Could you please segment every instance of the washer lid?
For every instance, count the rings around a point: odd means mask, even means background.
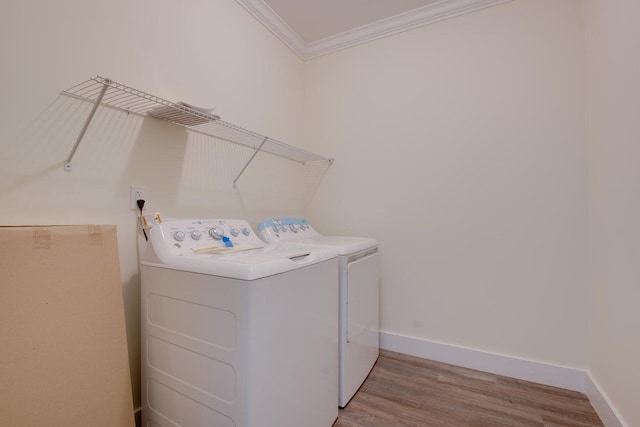
[[[329,249],[298,244],[281,244],[267,245],[256,239],[245,236],[228,239],[233,246],[226,247],[221,240],[207,239],[203,237],[208,227],[219,227],[223,230],[249,227],[246,222],[237,220],[199,220],[196,227],[192,229],[193,220],[167,222],[154,226],[149,233],[149,242],[141,263],[145,265],[245,280],[253,280],[293,270],[327,260],[336,257],[336,252]],[[202,229],[198,240],[189,238],[189,232]],[[177,241],[175,236],[180,232],[177,237],[182,240]]]
[[[332,248],[340,255],[349,255],[358,252],[376,247],[378,243],[375,239],[371,238],[352,237],[334,236],[326,236],[320,235],[312,238],[295,240],[295,243],[303,245],[310,245],[328,248]]]

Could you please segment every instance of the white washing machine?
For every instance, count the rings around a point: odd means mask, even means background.
[[[293,243],[331,248],[339,255],[339,285],[340,289],[339,316],[339,407],[345,407],[362,384],[372,369],[379,355],[379,272],[378,245],[376,239],[366,238],[330,236],[319,235],[305,218],[281,218],[264,220],[258,225],[261,236],[267,243]]]
[[[338,338],[338,286],[335,278],[338,273],[338,262],[335,251],[298,245],[268,245],[261,241],[245,220],[172,220],[153,226],[149,234],[149,242],[141,261],[142,405],[143,427],[171,426],[200,427],[268,427],[301,426],[330,427],[337,418]]]

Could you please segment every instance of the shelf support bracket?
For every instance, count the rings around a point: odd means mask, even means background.
[[[89,115],[86,120],[84,125],[69,155],[65,161],[64,166],[64,170],[68,172],[72,171],[71,161],[77,149],[87,130],[89,125],[109,86],[111,80],[106,79]]]
[[[238,180],[258,153],[259,153],[264,145],[267,141],[269,137],[265,137],[259,146],[236,177],[233,182],[233,186],[234,190],[237,186],[236,184]]]

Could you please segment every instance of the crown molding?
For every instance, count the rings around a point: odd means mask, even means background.
[[[304,60],[306,55],[306,44],[302,38],[268,5],[262,0],[235,0],[284,43]]]
[[[419,8],[365,25],[342,33],[309,43],[305,43],[299,35],[270,7],[262,0],[235,0],[241,5],[280,39],[285,44],[304,60],[310,59],[415,28],[504,3],[513,0],[444,0]]]

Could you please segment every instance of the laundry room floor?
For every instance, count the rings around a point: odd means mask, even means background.
[[[334,427],[418,427],[437,426],[456,427],[460,426],[505,427],[527,426],[536,427],[597,427],[604,426],[586,396],[581,393],[427,360],[389,351],[381,350],[380,357],[366,381],[345,409],[341,409]]]

